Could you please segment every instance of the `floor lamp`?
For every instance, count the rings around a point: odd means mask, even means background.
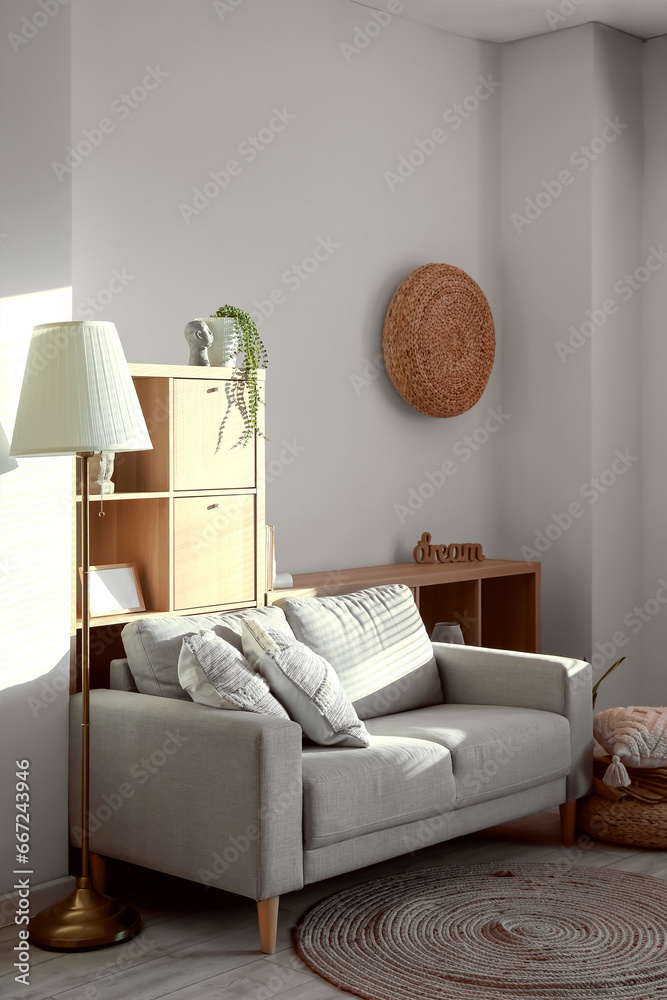
[[[89,517],[88,460],[93,454],[105,450],[116,452],[142,451],[153,448],[114,323],[104,322],[68,322],[36,326],[32,334],[10,453],[17,457],[36,456],[77,455],[81,461],[82,654],[82,680],[81,869],[74,891],[64,900],[40,912],[30,922],[30,940],[37,945],[60,950],[94,948],[126,940],[138,932],[141,920],[134,910],[95,891],[89,873],[89,742],[90,718]]]

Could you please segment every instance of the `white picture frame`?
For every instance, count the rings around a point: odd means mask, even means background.
[[[130,563],[90,566],[89,581],[89,610],[91,618],[135,613],[147,610],[145,604],[137,571],[135,565]],[[79,573],[82,578],[82,571],[79,567]]]

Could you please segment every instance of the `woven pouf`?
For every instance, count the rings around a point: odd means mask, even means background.
[[[488,382],[495,356],[495,333],[491,310],[482,290],[470,276],[455,266],[435,263],[421,266],[407,276],[394,293],[385,317],[383,332],[383,351],[386,370],[393,384],[405,401],[420,412],[433,417],[451,417],[467,411],[479,400]]]
[[[578,821],[582,829],[593,838],[607,842],[650,848],[667,849],[667,801],[659,803],[645,803],[631,798],[613,801],[599,795],[590,795],[580,802],[578,810]]]
[[[667,996],[667,887],[664,881],[630,873],[552,864],[526,864],[500,868],[496,865],[444,867],[407,872],[350,888],[318,903],[303,916],[294,932],[295,952],[314,971],[337,986],[367,1000],[631,1000],[664,1000]]]

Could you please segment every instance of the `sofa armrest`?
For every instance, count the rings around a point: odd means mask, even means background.
[[[98,690],[91,691],[90,764],[90,843],[91,851],[242,894],[258,900],[303,887],[301,728],[293,722],[249,713],[219,710],[190,702],[122,691]],[[70,755],[70,822],[72,842],[80,844],[81,806],[81,695],[71,698]]]
[[[592,668],[584,661],[561,657],[461,645],[434,643],[433,648],[447,703],[480,704],[532,708],[559,714],[567,718],[570,725],[571,753],[571,769],[567,779],[567,799],[572,800],[587,793],[591,786],[593,753]]]

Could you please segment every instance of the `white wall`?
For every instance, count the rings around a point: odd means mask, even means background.
[[[643,590],[637,603],[642,627],[643,658],[642,662],[644,705],[667,705],[665,655],[667,647],[667,613],[662,604],[656,609],[655,594],[660,589],[660,597],[665,599],[660,580],[667,580],[667,523],[665,514],[667,491],[667,395],[665,391],[665,374],[667,370],[667,338],[665,334],[665,318],[667,311],[667,266],[663,266],[647,283],[641,297],[642,323],[642,469],[643,503],[636,515],[641,519],[643,542]],[[645,130],[643,246],[654,247],[659,250],[667,248],[667,189],[665,182],[667,159],[667,107],[665,101],[667,86],[667,36],[648,41],[644,48],[644,126]]]
[[[68,702],[71,527],[71,461],[67,459],[20,459],[17,467],[0,475],[0,723],[1,744],[0,789],[0,895],[12,889],[15,879],[15,759],[30,760],[31,880],[33,888],[67,875]],[[0,14],[0,230],[0,421],[7,439],[11,436],[32,325],[71,317],[70,182],[58,183],[49,165],[61,147],[69,141],[69,12],[67,6],[37,29],[21,20],[37,10],[17,0],[4,0]],[[0,902],[0,923],[13,920],[15,907],[9,897]],[[32,903],[38,907],[41,899],[35,892]],[[0,454],[0,470],[7,468]]]
[[[498,370],[476,409],[456,419],[438,420],[420,415],[401,400],[377,365],[384,313],[395,287],[415,267],[434,260],[457,264],[478,280],[500,318],[497,222],[499,93],[493,92],[469,118],[443,121],[445,111],[475,92],[481,76],[497,80],[498,48],[395,18],[380,28],[373,12],[343,0],[252,0],[219,18],[212,2],[88,0],[73,3],[73,136],[109,117],[113,129],[73,173],[75,306],[107,286],[114,269],[133,276],[99,315],[116,322],[129,360],[185,364],[184,323],[227,302],[255,311],[277,288],[283,299],[259,326],[269,351],[267,520],[276,525],[278,570],[298,572],[408,560],[423,529],[442,541],[479,539],[488,553],[497,553],[494,453],[504,428],[467,462],[453,452],[458,441],[481,425],[488,407],[503,406]],[[384,175],[438,126],[448,138],[393,192]],[[179,209],[233,158],[241,165],[227,188],[186,223]],[[459,472],[416,511],[398,512],[433,470],[453,457]],[[295,116],[250,163],[239,144],[275,121],[274,107]],[[147,66],[167,74],[135,109],[120,110],[119,97],[143,80]],[[321,238],[335,248],[304,282],[282,276],[310,254]],[[369,20],[378,33],[357,53],[352,50]]]
[[[646,459],[640,439],[641,381],[641,302],[645,289],[634,277],[634,271],[644,265],[650,249],[642,244],[642,176],[643,138],[642,77],[643,42],[624,33],[597,24],[594,33],[593,68],[593,135],[599,135],[604,122],[612,121],[621,132],[592,164],[592,231],[593,241],[591,303],[594,321],[602,324],[578,353],[591,351],[591,477],[599,477],[602,490],[590,511],[592,519],[592,646],[596,676],[600,676],[623,654],[627,659],[602,685],[599,697],[599,708],[631,703],[646,690],[641,677],[641,643],[628,617],[635,605],[647,599],[642,594],[640,517],[642,472]]]
[[[509,409],[517,415],[503,441],[505,558],[542,558],[544,651],[592,658],[598,677],[623,653],[629,660],[601,689],[599,707],[631,701],[640,691],[639,645],[624,619],[641,594],[640,494],[640,292],[628,292],[624,275],[644,263],[641,235],[642,108],[642,42],[601,25],[589,25],[505,45],[502,58],[503,267],[504,321],[503,393]]]
[[[580,487],[590,477],[591,445],[591,352],[584,348],[563,364],[556,349],[571,324],[582,322],[591,299],[592,239],[591,171],[578,172],[569,161],[570,153],[593,138],[591,119],[593,28],[588,26],[506,44],[502,51],[502,228],[504,347],[502,371],[503,393],[512,419],[504,440],[502,461],[503,559],[539,558],[542,562],[543,594],[543,647],[545,651],[585,657],[591,650],[591,517],[587,512],[568,525],[568,508],[581,500]],[[558,174],[569,169],[573,181],[559,189]],[[555,195],[549,205],[549,188]]]

